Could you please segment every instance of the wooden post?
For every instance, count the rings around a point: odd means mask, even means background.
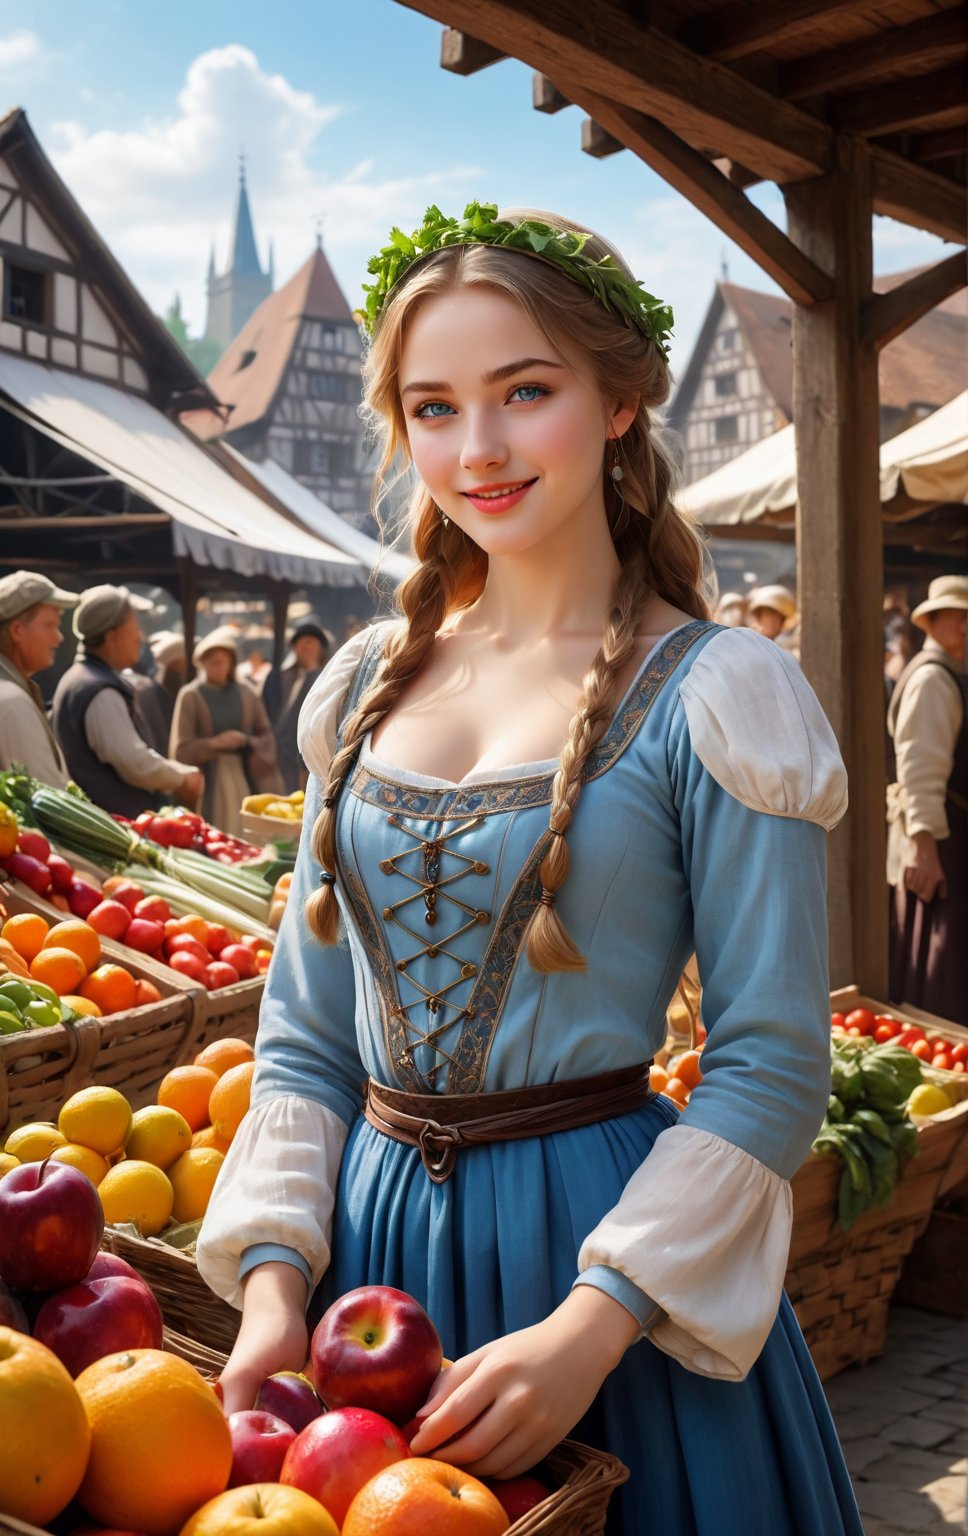
[[[186,660],[186,679],[190,681],[194,674],[192,656],[196,638],[195,628],[198,590],[196,569],[191,557],[178,557],[176,563],[179,579],[181,603],[183,617]]]
[[[883,547],[878,477],[879,411],[877,356],[874,346],[862,340],[862,318],[872,290],[872,172],[870,152],[864,144],[840,135],[835,142],[834,168],[827,176],[785,187],[790,239],[834,280],[833,298],[809,306],[795,305],[793,329],[794,411],[797,433],[799,503],[796,523],[802,664],[837,734],[849,775],[850,809],[829,845],[829,905],[832,985],[855,981],[867,995],[886,999],[888,970],[885,801],[883,639]]]
[[[276,668],[281,666],[286,654],[286,631],[289,600],[292,590],[291,583],[282,581],[270,583],[271,598],[273,609],[274,641],[273,664]]]

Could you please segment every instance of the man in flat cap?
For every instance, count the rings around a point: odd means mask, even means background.
[[[79,603],[78,595],[57,588],[52,581],[40,574],[22,570],[0,578],[0,770],[21,764],[35,779],[62,788],[68,781],[67,769],[44,710],[42,695],[31,677],[52,665],[63,637],[60,625],[63,612]]]
[[[291,636],[291,652],[280,668],[272,668],[263,685],[262,699],[276,735],[278,768],[287,794],[306,786],[307,772],[297,747],[297,728],[300,709],[313,684],[335,648],[335,637],[314,613],[307,613],[296,623]]]
[[[171,799],[193,803],[203,787],[199,770],[165,757],[149,746],[132,685],[120,674],[139,659],[143,639],[137,611],[150,606],[123,587],[99,585],[84,592],[73,617],[73,631],[83,643],[83,652],[59,682],[53,700],[53,726],[72,777],[95,802],[111,813],[131,817]]]

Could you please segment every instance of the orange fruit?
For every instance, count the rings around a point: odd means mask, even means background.
[[[436,1536],[500,1536],[509,1529],[510,1520],[496,1496],[472,1475],[434,1459],[415,1457],[392,1464],[372,1478],[353,1498],[341,1527],[341,1536],[426,1536],[430,1531]]]
[[[86,1146],[75,1142],[70,1142],[66,1146],[57,1148],[51,1155],[51,1159],[65,1163],[84,1173],[98,1187],[109,1170],[109,1164],[101,1154]]]
[[[35,1340],[8,1327],[0,1327],[0,1512],[35,1526],[45,1525],[63,1510],[79,1488],[87,1462],[91,1436],[83,1403],[67,1370],[49,1349]]]
[[[682,1108],[688,1102],[689,1090],[684,1082],[676,1076],[671,1076],[667,1081],[661,1092]]]
[[[237,1038],[228,1037],[211,1042],[195,1058],[193,1064],[211,1069],[220,1077],[231,1068],[254,1061],[254,1048],[247,1042]]]
[[[109,1086],[91,1085],[74,1093],[63,1105],[58,1116],[58,1128],[69,1142],[77,1142],[108,1158],[124,1146],[132,1126],[132,1111],[128,1100],[117,1090]]]
[[[131,1130],[124,1147],[128,1158],[150,1162],[165,1171],[194,1144],[190,1127],[181,1114],[167,1106],[149,1105],[136,1111],[133,1117]]]
[[[698,1084],[702,1078],[700,1054],[697,1050],[689,1050],[680,1055],[675,1062],[670,1062],[670,1069],[686,1086],[691,1092]]]
[[[213,1126],[208,1125],[193,1134],[191,1140],[192,1148],[209,1148],[224,1153],[228,1150],[230,1143],[220,1136]]]
[[[97,1004],[88,999],[76,994],[65,994],[62,999],[75,1013],[91,1017],[101,1017],[102,1013]]]
[[[61,948],[49,948],[43,947],[30,962],[30,974],[33,979],[49,986],[60,996],[75,992],[84,980],[87,973],[83,960],[72,950]]]
[[[80,995],[97,1004],[103,1014],[108,1015],[129,1009],[135,1005],[136,985],[134,977],[122,966],[112,963],[105,963],[90,973],[80,986]]]
[[[52,1122],[31,1122],[16,1129],[8,1136],[4,1145],[5,1152],[18,1158],[20,1162],[42,1161],[54,1151],[67,1145],[67,1139]]]
[[[161,993],[153,982],[138,977],[135,988],[135,1006],[139,1006],[161,1002]]]
[[[53,925],[49,930],[44,941],[43,948],[59,947],[73,950],[83,961],[86,974],[95,969],[100,962],[101,954],[100,937],[91,925],[80,919],[72,918]]]
[[[30,913],[16,914],[6,920],[0,933],[9,942],[20,957],[29,964],[39,952],[43,945],[48,931],[49,925],[43,917]]]
[[[650,1087],[653,1092],[660,1092],[664,1089],[669,1078],[669,1074],[663,1066],[654,1063],[650,1068]]]
[[[13,944],[7,939],[0,937],[0,969],[5,968],[15,975],[25,977],[29,975],[28,965]]]
[[[20,1166],[20,1159],[17,1157],[4,1151],[0,1151],[0,1179],[15,1167]]]
[[[173,1219],[179,1223],[199,1220],[205,1215],[216,1179],[224,1161],[224,1154],[213,1148],[197,1148],[193,1146],[179,1157],[167,1171],[174,1192]]]
[[[163,1079],[157,1091],[157,1104],[176,1109],[184,1118],[193,1132],[199,1130],[209,1123],[209,1100],[218,1080],[216,1074],[208,1068],[194,1065],[174,1067]]]
[[[75,1382],[91,1427],[90,1459],[77,1498],[86,1512],[104,1525],[128,1528],[148,1536],[171,1536],[203,1505],[225,1489],[231,1471],[232,1451],[229,1428],[214,1391],[189,1362],[160,1350],[138,1349],[108,1355],[82,1371]]]
[[[203,945],[206,945],[208,934],[208,924],[204,918],[194,914],[188,914],[172,920],[172,933],[187,933]]]
[[[338,1527],[326,1510],[315,1498],[299,1489],[274,1483],[263,1483],[233,1488],[211,1500],[193,1515],[180,1532],[180,1536],[339,1536]]]
[[[208,1106],[209,1120],[219,1136],[231,1142],[250,1106],[251,1085],[255,1067],[254,1060],[228,1069],[219,1079],[212,1091]]]
[[[133,1222],[142,1238],[155,1236],[164,1229],[172,1215],[174,1196],[172,1186],[165,1172],[147,1161],[126,1158],[110,1168],[98,1188],[105,1220],[110,1225]]]

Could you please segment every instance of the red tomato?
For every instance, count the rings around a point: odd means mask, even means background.
[[[952,1046],[950,1053],[953,1063],[968,1063],[968,1042],[960,1042]]]
[[[209,990],[217,990],[223,987],[237,983],[240,979],[238,973],[233,966],[217,959],[207,966],[205,972],[205,981]]]
[[[916,1026],[908,1026],[902,1030],[901,1034],[897,1038],[897,1044],[906,1048],[910,1049],[914,1043],[925,1041],[924,1031]]]
[[[170,956],[167,963],[173,969],[185,976],[206,986],[206,975],[208,967],[194,954],[182,950]]]
[[[892,1037],[900,1034],[903,1027],[900,1021],[893,1016],[889,1015],[879,1015],[875,1017],[875,1027],[890,1026],[893,1031]]]
[[[857,1008],[848,1014],[845,1021],[848,1033],[854,1028],[862,1035],[871,1035],[875,1024],[875,1016],[871,1011],[865,1008]]]
[[[926,1040],[922,1038],[913,1042],[910,1047],[911,1053],[918,1059],[923,1061],[930,1060],[932,1053],[931,1049]]]
[[[228,930],[221,924],[207,923],[207,932],[206,945],[211,955],[218,956],[225,947],[232,941]]]
[[[927,1042],[931,1047],[934,1052],[947,1051],[949,1043],[943,1036],[934,1033],[926,1036]]]
[[[950,1056],[946,1051],[942,1051],[935,1054],[930,1062],[933,1069],[949,1071],[952,1065]]]
[[[203,966],[208,964],[212,958],[205,946],[189,934],[181,933],[165,940],[164,946],[171,960],[177,953],[186,953],[195,957]]]
[[[845,1024],[845,1015],[841,1012],[833,1012],[831,1015],[831,1025],[832,1029],[843,1028]]]
[[[875,1028],[873,1037],[876,1043],[886,1043],[894,1039],[899,1031],[899,1027],[895,1021],[884,1021],[878,1023]]]
[[[233,966],[241,979],[249,979],[257,975],[256,957],[252,950],[246,945],[239,943],[226,945],[221,952],[220,958],[226,963]]]

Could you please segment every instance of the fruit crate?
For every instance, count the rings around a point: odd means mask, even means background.
[[[846,1233],[837,1222],[837,1191],[841,1170],[840,1160],[811,1153],[792,1180],[793,1226],[785,1285],[821,1378],[825,1380],[850,1364],[862,1363],[883,1353],[888,1311],[905,1259],[929,1225],[937,1199],[968,1175],[968,1077],[947,1073],[951,1089],[961,1100],[947,1112],[917,1121],[918,1152],[905,1166],[888,1205],[863,1213]],[[968,1036],[959,1026],[925,1016],[915,1020],[911,1011],[864,997],[855,986],[831,994],[831,1007],[842,1012],[859,1006],[930,1026],[954,1041]]]
[[[158,1084],[176,1060],[188,1060],[204,1042],[205,1015],[198,1012],[194,993],[202,990],[147,959],[108,940],[101,940],[104,958],[125,965],[136,977],[152,981],[161,994],[161,1000],[100,1018],[83,1016],[74,1023],[0,1037],[0,1136],[29,1121],[55,1119],[62,1104],[72,1093],[94,1082],[119,1089],[136,1109],[152,1101]],[[37,912],[51,922],[61,920],[65,914],[34,894],[23,894],[17,885],[0,888],[3,902],[10,913]]]
[[[287,848],[298,843],[302,828],[302,816],[297,820],[290,821],[279,817],[271,817],[243,809],[241,813],[241,834],[255,845],[267,848]]]
[[[114,1254],[129,1263],[149,1285],[157,1298],[166,1326],[180,1335],[215,1350],[229,1352],[235,1343],[242,1314],[213,1293],[199,1274],[193,1252],[178,1248],[158,1238],[143,1238],[119,1227],[106,1226],[101,1245],[103,1250]]]

